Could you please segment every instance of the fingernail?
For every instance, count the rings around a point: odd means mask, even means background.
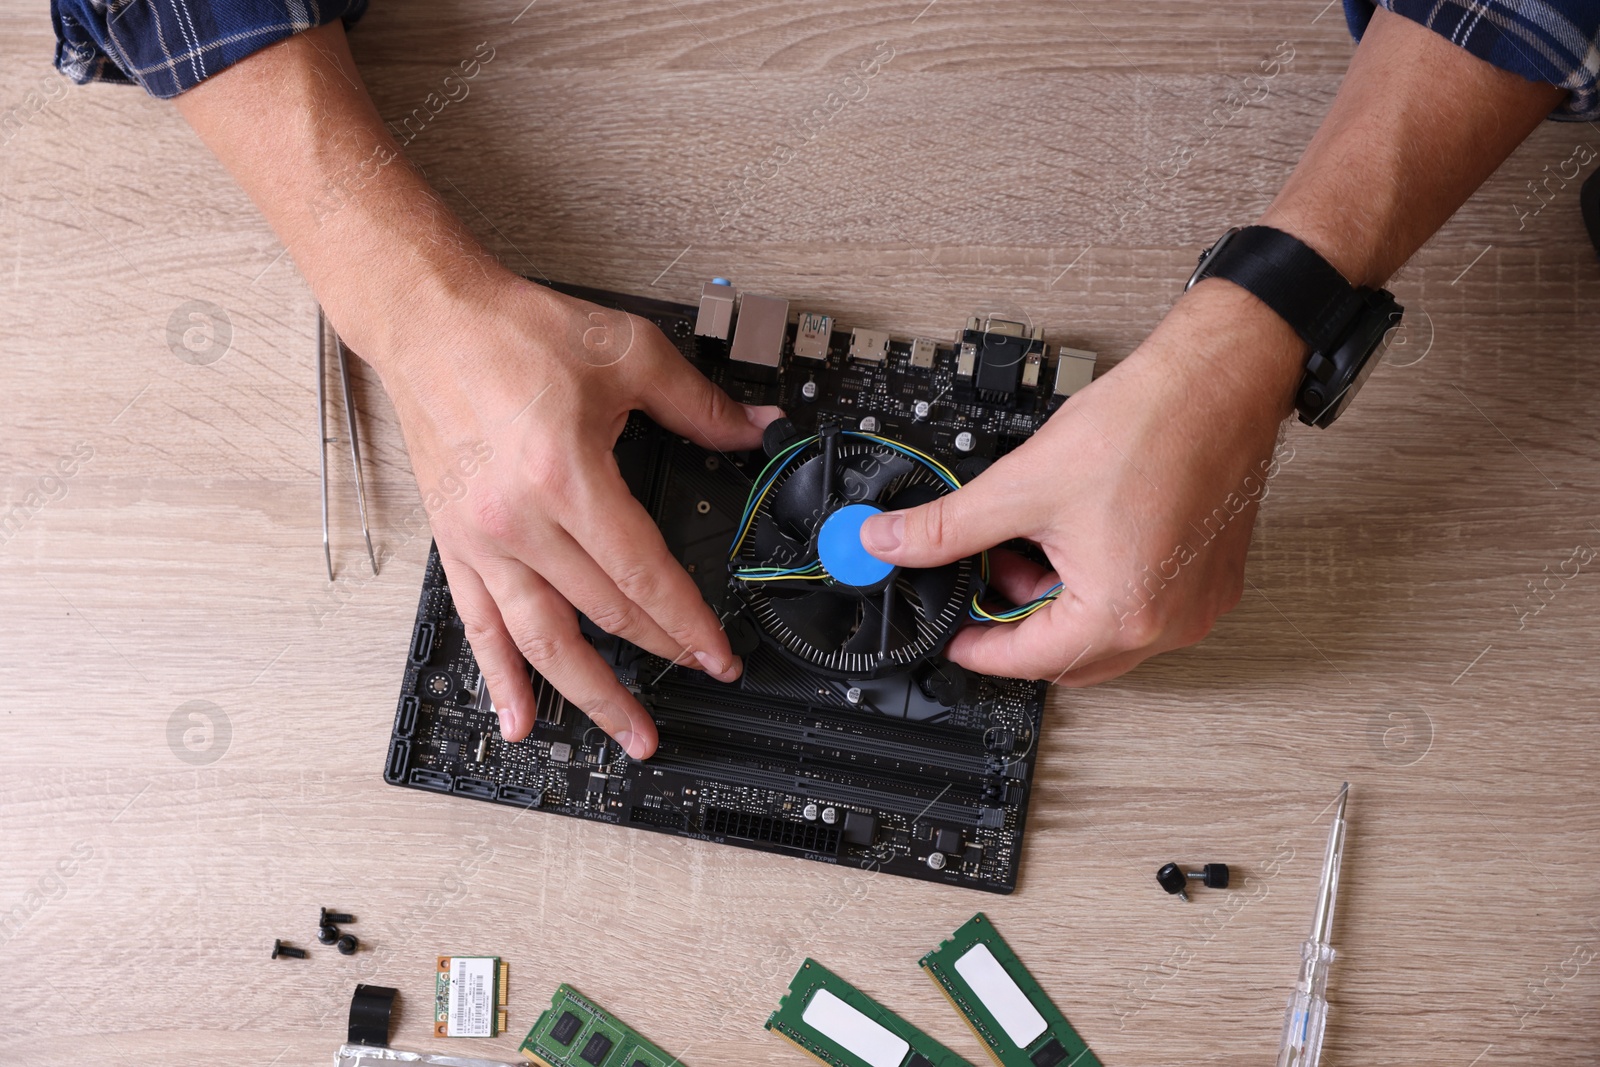
[[[720,678],[728,672],[729,665],[718,659],[708,652],[702,651],[695,653],[695,658],[707,673]]]
[[[774,420],[783,416],[783,410],[777,406],[763,405],[744,405],[745,414],[750,422],[759,429],[763,429]]]
[[[617,733],[614,738],[624,749],[630,757],[637,759],[643,758],[643,742],[631,731],[625,730]]]
[[[893,512],[868,518],[861,527],[861,540],[864,547],[873,553],[892,552],[900,547],[903,537],[904,518],[903,514]]]
[[[510,709],[506,708],[498,709],[498,715],[500,726],[500,731],[503,737],[509,737],[515,726],[515,719]]]

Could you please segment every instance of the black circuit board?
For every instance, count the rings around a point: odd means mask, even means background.
[[[933,692],[910,673],[860,681],[815,673],[759,639],[728,578],[728,551],[742,508],[766,455],[710,453],[634,413],[616,446],[618,466],[745,656],[745,673],[732,685],[672,664],[584,623],[584,633],[655,719],[661,736],[658,752],[644,762],[631,759],[578,709],[536,675],[537,721],[529,738],[506,743],[455,609],[436,549],[430,553],[386,763],[385,779],[392,784],[1001,893],[1015,889],[1047,684],[966,673],[938,660],[961,684]],[[1011,374],[1011,393],[986,390],[961,359],[966,332],[937,345],[892,337],[879,360],[851,359],[851,330],[834,328],[823,360],[795,357],[793,321],[777,368],[733,362],[727,341],[695,335],[695,307],[568,286],[557,289],[650,319],[706,375],[740,401],[780,405],[803,433],[825,424],[868,429],[924,450],[967,479],[1035,432],[1059,400],[1028,374]],[[1043,355],[1043,343],[1022,339],[1018,353]]]

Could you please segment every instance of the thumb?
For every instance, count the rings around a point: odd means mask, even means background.
[[[886,562],[908,567],[929,567],[943,565],[980,552],[1025,533],[1016,500],[1005,500],[980,477],[962,488],[919,507],[870,517],[861,528],[861,543],[873,555]]]
[[[747,450],[760,446],[764,427],[783,413],[777,407],[740,404],[705,377],[675,350],[668,353],[640,399],[641,406],[658,424],[707,448],[715,450]]]

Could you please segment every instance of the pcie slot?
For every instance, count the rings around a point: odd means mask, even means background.
[[[936,800],[928,802],[916,797],[810,778],[802,773],[783,773],[678,757],[676,753],[659,751],[649,762],[652,767],[726,783],[807,796],[825,797],[839,802],[888,811],[914,818],[923,817],[948,824],[977,825],[979,814],[978,808]]]

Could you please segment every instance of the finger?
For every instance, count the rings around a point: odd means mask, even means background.
[[[1155,654],[1157,650],[1153,648],[1144,648],[1111,656],[1090,666],[1083,666],[1067,671],[1054,679],[1054,683],[1065,687],[1078,688],[1093,686],[1125,674]]]
[[[722,681],[735,681],[742,668],[717,617],[704,600],[697,585],[668,550],[659,529],[619,477],[608,475],[583,487],[578,505],[572,508],[565,527],[630,602],[638,607],[680,648],[688,651],[706,672]]]
[[[528,568],[519,565],[501,568],[485,577],[485,584],[494,597],[513,642],[534,669],[634,757],[641,760],[655,751],[658,735],[653,721],[579,632],[575,611],[550,585]]]
[[[762,429],[783,413],[778,407],[745,405],[737,402],[693,367],[657,330],[660,356],[650,382],[639,399],[644,410],[660,425],[706,448],[716,450],[749,450],[761,445]]]
[[[638,605],[625,596],[592,556],[563,529],[556,529],[541,539],[537,545],[518,545],[520,561],[537,567],[536,572],[562,596],[601,629],[671,661],[687,660],[686,650],[674,640]]]
[[[464,623],[466,636],[480,670],[481,684],[486,684],[499,717],[501,734],[507,741],[516,742],[527,736],[536,718],[535,698],[526,669],[526,661],[509,634],[500,612],[478,573],[469,565],[440,552],[456,611]]]
[[[1013,482],[1009,466],[1000,463],[962,488],[919,507],[872,517],[861,527],[862,546],[879,559],[902,566],[915,567],[940,566],[977,553],[1017,536],[1027,536],[1034,532],[1034,506],[1030,501],[1038,495]]]
[[[990,587],[1014,605],[1025,604],[1045,594],[1059,582],[1056,572],[1012,552],[1004,550],[991,550],[989,554]]]
[[[1124,651],[1125,646],[1118,646],[1104,633],[1105,625],[1087,617],[1083,603],[1064,597],[1052,602],[1020,622],[962,629],[946,649],[946,657],[978,673],[1015,677],[1052,680],[1067,671],[1085,668]]]

